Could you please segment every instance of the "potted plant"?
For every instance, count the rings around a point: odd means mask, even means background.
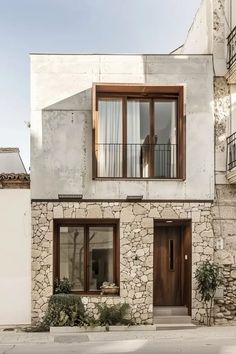
[[[110,283],[112,282],[105,281],[100,288],[101,290],[101,295],[114,295],[118,294],[119,290],[119,287],[114,283]]]

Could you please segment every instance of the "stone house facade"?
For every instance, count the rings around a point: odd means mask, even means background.
[[[87,308],[96,313],[96,303],[104,302],[110,304],[129,302],[132,317],[136,323],[152,323],[157,321],[156,309],[165,306],[182,307],[193,320],[201,321],[205,311],[197,293],[194,275],[199,262],[214,258],[214,239],[211,207],[214,199],[214,124],[212,103],[214,98],[212,56],[206,55],[62,55],[32,54],[31,59],[32,95],[31,130],[31,189],[32,221],[32,318],[34,322],[42,317],[47,307],[48,299],[53,292],[54,278],[66,276],[73,282],[73,292],[79,295]],[[101,295],[101,285],[105,280],[114,283],[120,288],[116,296]],[[206,134],[195,134],[202,131]]]

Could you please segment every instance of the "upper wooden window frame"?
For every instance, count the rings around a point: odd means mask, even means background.
[[[94,83],[92,89],[92,155],[92,175],[93,179],[106,180],[167,180],[186,180],[186,123],[184,105],[184,85],[167,85],[135,84],[113,83]],[[177,177],[169,179],[161,177],[127,177],[125,149],[123,149],[124,158],[123,169],[123,177],[97,177],[96,149],[95,149],[98,139],[98,99],[101,98],[106,99],[117,98],[122,99],[122,106],[123,108],[122,113],[124,118],[122,130],[123,132],[123,143],[126,144],[127,130],[127,97],[137,99],[151,100],[160,99],[177,99],[177,144],[178,148],[177,155]],[[151,115],[155,114],[152,110]],[[153,119],[149,120],[153,122]]]

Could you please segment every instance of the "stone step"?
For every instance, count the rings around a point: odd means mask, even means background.
[[[188,314],[188,308],[184,306],[156,306],[158,307],[154,307],[153,310],[154,316],[182,316],[180,315],[187,316]]]
[[[153,323],[158,324],[191,324],[192,318],[191,320],[191,316],[186,316],[180,315],[182,316],[154,316],[153,321]]]

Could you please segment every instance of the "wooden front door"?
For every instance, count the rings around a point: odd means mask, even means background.
[[[183,287],[184,268],[183,241],[183,234],[181,226],[178,225],[174,226],[155,226],[154,249],[154,302],[154,306],[184,306]]]

